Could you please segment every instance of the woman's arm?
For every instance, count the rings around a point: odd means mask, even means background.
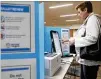
[[[88,21],[86,25],[86,36],[84,37],[79,37],[81,38],[75,37],[75,47],[82,47],[91,45],[95,43],[96,43],[96,42],[98,38],[99,32],[99,28],[100,24],[96,16],[92,15],[88,20]]]

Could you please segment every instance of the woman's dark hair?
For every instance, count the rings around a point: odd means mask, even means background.
[[[85,8],[87,8],[87,12],[89,13],[93,12],[93,10],[92,3],[90,1],[86,1],[76,6],[76,10],[78,10],[79,7],[81,10],[82,11],[84,11]]]

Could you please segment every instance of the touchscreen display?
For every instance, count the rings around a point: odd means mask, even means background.
[[[56,51],[56,53],[62,53],[61,49],[61,45],[60,44],[58,32],[54,33],[52,33],[53,35],[54,46]]]

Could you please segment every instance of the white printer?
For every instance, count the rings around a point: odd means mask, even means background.
[[[53,76],[58,69],[60,68],[61,64],[61,54],[59,53],[53,53],[50,55],[46,55],[45,58],[45,75],[48,76]]]

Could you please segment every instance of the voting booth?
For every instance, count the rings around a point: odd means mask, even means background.
[[[44,40],[44,44],[45,48],[44,46],[44,51],[48,53],[61,53],[63,55],[70,54],[70,48],[68,43],[62,43],[61,41],[65,39],[66,40],[68,40],[70,37],[70,31],[69,30],[71,29],[67,28],[55,27],[49,26],[45,26],[44,34],[45,36]]]

